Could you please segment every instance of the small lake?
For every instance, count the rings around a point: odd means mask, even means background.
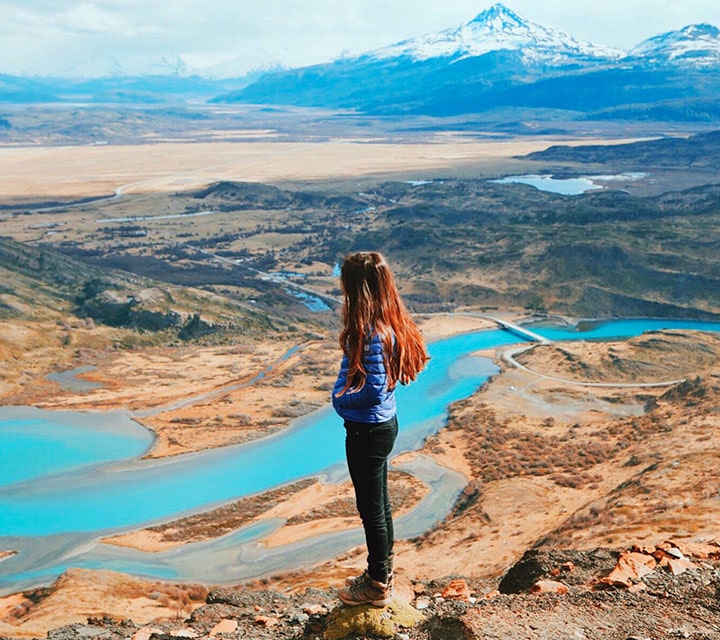
[[[44,412],[35,409],[0,407],[0,446],[5,464],[0,481],[0,550],[15,550],[19,553],[0,562],[0,594],[50,581],[68,566],[102,567],[142,574],[197,580],[209,579],[220,566],[231,566],[228,554],[232,554],[235,580],[241,575],[257,575],[276,566],[275,552],[259,552],[245,529],[216,541],[190,546],[195,558],[186,565],[176,564],[176,554],[157,555],[118,549],[99,544],[99,537],[198,512],[305,477],[320,475],[334,482],[346,478],[343,432],[339,419],[328,406],[294,422],[286,431],[251,443],[152,461],[138,459],[152,443],[152,436],[124,414],[103,414]],[[458,335],[429,345],[432,360],[415,384],[397,389],[400,427],[395,453],[418,449],[425,438],[444,426],[449,404],[468,396],[499,370],[491,360],[472,355],[476,352],[521,342],[522,338],[500,329]],[[552,340],[593,339],[623,339],[650,330],[677,328],[720,331],[720,324],[673,320],[620,320],[608,322],[584,322],[575,327],[532,324],[532,330]],[[442,505],[436,504],[423,522],[428,526],[452,504],[453,496],[445,491]],[[243,557],[255,556],[254,574],[243,574]],[[329,553],[320,542],[314,554]],[[298,562],[311,556],[301,549]],[[209,559],[217,552],[216,566]]]
[[[552,175],[538,175],[532,174],[516,176],[511,176],[489,181],[494,183],[503,184],[517,183],[532,186],[540,190],[565,195],[579,195],[590,191],[605,189],[604,183],[610,183],[618,181],[632,181],[647,177],[645,173],[627,173],[625,174],[588,176],[571,178],[556,178]]]

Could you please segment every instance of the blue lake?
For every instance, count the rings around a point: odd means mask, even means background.
[[[496,183],[502,184],[517,183],[532,186],[540,190],[565,195],[579,195],[591,191],[605,188],[601,183],[610,183],[622,180],[627,181],[634,181],[646,177],[645,173],[637,173],[610,175],[584,176],[572,178],[556,178],[551,175],[539,175],[533,174],[514,176],[510,176],[490,181]]]
[[[0,478],[0,549],[21,550],[19,554],[0,563],[0,588],[36,575],[46,579],[60,572],[65,565],[55,567],[48,549],[39,565],[23,557],[23,549],[37,548],[41,541],[58,545],[58,556],[72,538],[77,549],[110,532],[129,530],[201,510],[304,477],[321,474],[337,479],[345,475],[342,424],[329,406],[299,420],[285,432],[253,443],[155,461],[137,460],[153,440],[142,428],[99,414],[63,414],[26,409],[0,408],[0,448],[4,458]],[[457,336],[430,344],[431,362],[415,384],[398,390],[400,429],[396,452],[416,449],[426,436],[442,427],[450,404],[471,394],[498,370],[491,360],[470,355],[477,351],[523,341],[505,330],[490,330]],[[533,325],[533,330],[553,340],[584,339],[621,339],[654,329],[675,328],[720,331],[720,323],[665,320],[620,320],[609,322],[587,322],[575,327]]]

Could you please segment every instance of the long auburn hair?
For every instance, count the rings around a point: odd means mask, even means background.
[[[345,386],[337,395],[341,395],[349,389],[358,390],[364,386],[366,373],[362,363],[363,348],[374,334],[378,334],[382,342],[384,362],[388,378],[388,389],[393,390],[398,382],[406,384],[414,380],[425,365],[429,358],[422,335],[409,314],[400,296],[391,269],[382,255],[376,252],[359,252],[346,256],[341,269],[341,284],[344,296],[342,311],[343,328],[339,337],[340,345],[350,362]]]

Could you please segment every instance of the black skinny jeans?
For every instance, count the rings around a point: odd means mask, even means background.
[[[388,578],[390,557],[393,551],[394,539],[394,532],[387,480],[388,470],[388,458],[396,439],[398,431],[397,416],[388,421],[381,423],[364,423],[345,421],[346,437],[346,455],[350,474],[355,491],[357,508],[363,524],[368,552],[368,573],[372,579],[385,583]]]

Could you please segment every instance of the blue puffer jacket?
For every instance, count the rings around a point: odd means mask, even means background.
[[[375,334],[365,346],[362,358],[362,363],[367,373],[364,387],[358,391],[348,389],[340,396],[335,395],[344,388],[347,380],[349,361],[346,355],[343,355],[339,374],[334,386],[332,396],[333,406],[340,417],[349,421],[365,423],[378,423],[388,421],[396,415],[396,404],[394,391],[389,391],[387,387],[387,375],[383,358],[383,346],[379,336]]]

